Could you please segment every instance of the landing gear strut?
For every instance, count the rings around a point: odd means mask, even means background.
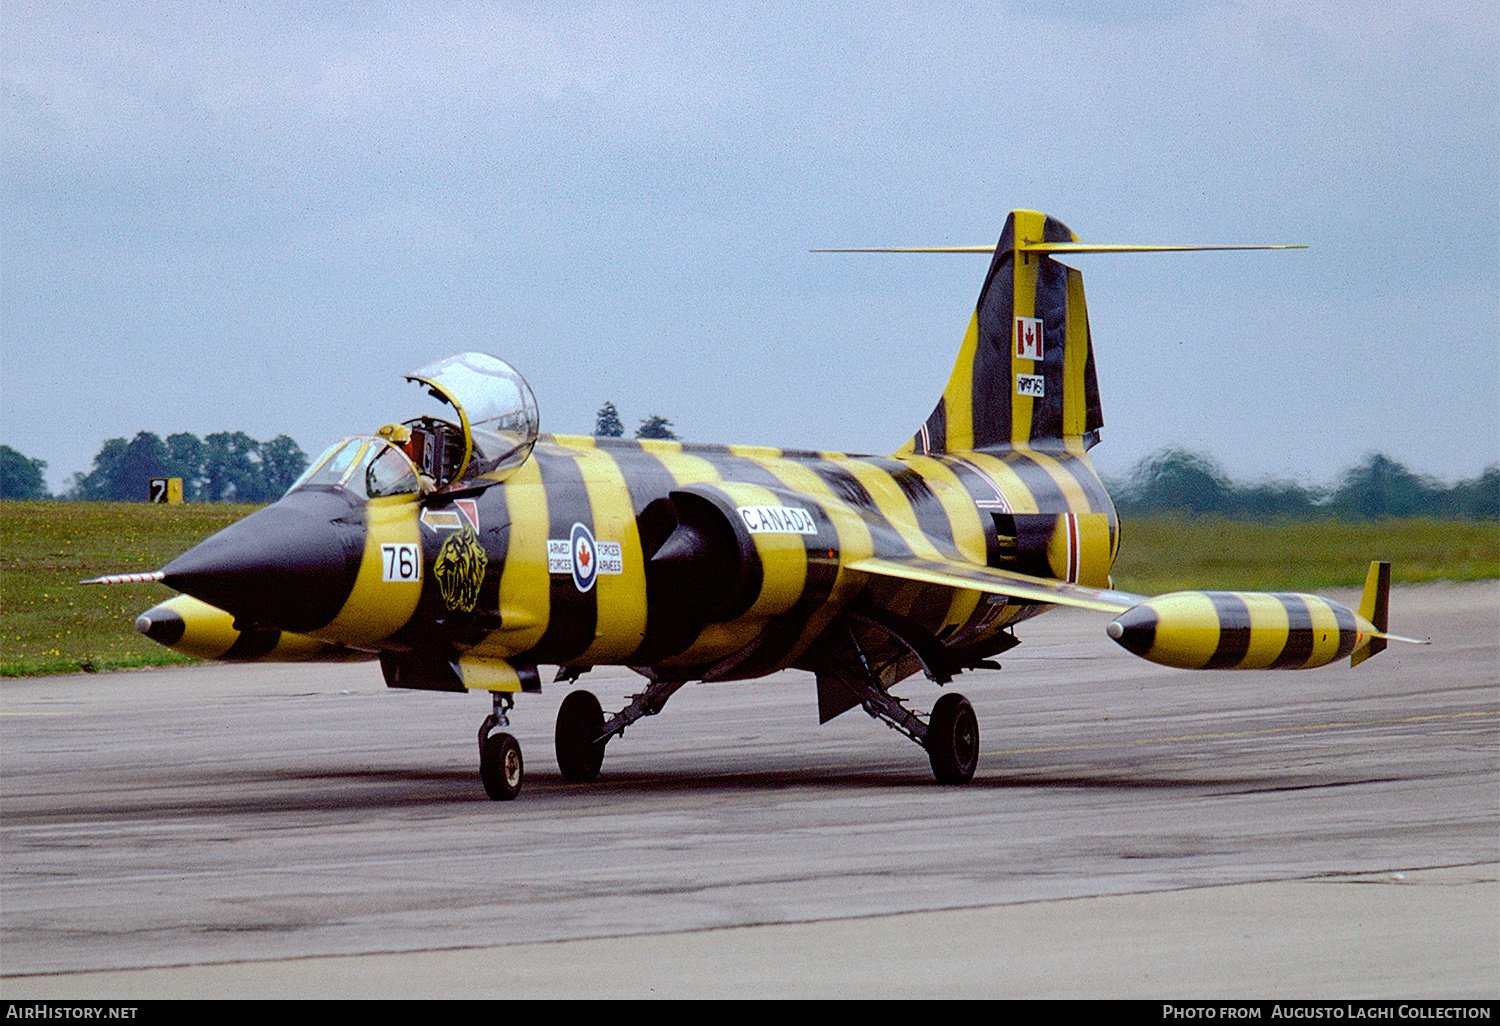
[[[926,721],[910,710],[871,674],[819,676],[820,703],[827,699],[825,720],[857,702],[873,718],[879,719],[926,749],[936,781],[947,784],[968,783],[975,775],[979,752],[979,730],[977,718],[971,705],[961,694],[951,692],[941,695]]]
[[[976,771],[979,751],[979,730],[977,718],[970,703],[963,695],[952,692],[942,694],[925,723],[881,687],[866,697],[863,706],[871,716],[882,720],[926,749],[935,779],[942,784],[962,784],[971,781]]]
[[[598,776],[607,742],[641,717],[659,713],[666,702],[686,682],[653,680],[644,692],[632,696],[629,704],[606,722],[599,701],[590,691],[578,690],[569,694],[559,708],[555,730],[556,753],[559,767],[565,779],[576,782],[590,782]]]
[[[832,637],[814,667],[817,681],[820,722],[825,722],[856,705],[926,749],[934,776],[940,784],[967,784],[975,775],[979,752],[979,725],[972,706],[963,695],[952,692],[942,694],[926,719],[909,709],[888,690],[855,625],[878,628],[907,648],[920,664],[928,678],[939,685],[948,684],[959,670],[970,667],[1000,668],[996,664],[983,662],[978,657],[991,651],[1002,651],[1018,642],[1013,638],[982,653],[967,653],[958,658],[920,626],[891,612],[868,608],[851,611],[844,638]]]
[[[501,801],[516,799],[524,779],[524,764],[519,743],[510,733],[489,733],[496,727],[508,726],[508,710],[513,707],[514,698],[507,692],[492,692],[493,710],[479,728],[480,774],[485,791],[491,799]]]

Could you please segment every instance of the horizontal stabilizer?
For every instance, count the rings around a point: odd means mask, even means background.
[[[1107,612],[1122,612],[1144,601],[1143,596],[1107,589],[1096,589],[1061,581],[1021,574],[972,563],[924,558],[867,557],[847,564],[848,569],[893,578],[999,595],[1027,602],[1061,605]]]
[[[1149,245],[1073,242],[1034,242],[1026,241],[1014,247],[1016,251],[1051,254],[1167,252],[1271,250],[1306,249],[1307,245]],[[955,253],[993,253],[996,249],[995,244],[971,246],[815,249],[811,252],[844,253]]]
[[[1066,225],[1037,211],[1013,210],[995,245],[827,249],[816,252],[871,253],[983,253],[994,254],[951,376],[936,407],[899,453],[931,454],[1010,450],[1085,451],[1098,441],[1103,419],[1081,272],[1053,258],[1089,253],[1131,253],[1306,248],[1280,245],[1162,245],[1083,242]]]
[[[1268,250],[1305,249],[1307,245],[1142,245],[1075,242],[1027,242],[1018,247],[1023,252],[1074,254],[1079,253],[1115,253]]]

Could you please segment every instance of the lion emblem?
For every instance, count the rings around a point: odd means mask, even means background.
[[[478,601],[480,588],[489,562],[475,531],[467,524],[458,532],[451,535],[443,542],[433,568],[443,601],[451,610],[472,612]]]

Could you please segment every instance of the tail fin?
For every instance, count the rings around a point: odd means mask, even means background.
[[[1351,658],[1351,666],[1355,666],[1384,650],[1388,646],[1384,634],[1388,629],[1388,613],[1390,578],[1390,563],[1381,561],[1371,562],[1358,614],[1375,627],[1380,635],[1372,637],[1368,645],[1355,652]]]
[[[1053,260],[1047,251],[1054,244],[1077,243],[1077,237],[1061,222],[1034,211],[1012,211],[998,242],[957,362],[938,406],[902,452],[950,452],[1011,448],[1086,450],[1098,441],[1102,418],[1081,274]]]
[[[1371,562],[1361,603],[1356,621],[1369,641],[1355,648],[1351,656],[1351,666],[1355,666],[1386,649],[1389,641],[1395,640],[1415,644],[1429,644],[1427,640],[1406,637],[1388,632],[1388,614],[1391,571],[1389,562]]]
[[[1302,249],[1302,245],[1152,245],[1083,243],[1062,223],[1037,211],[1013,210],[1004,227],[957,362],[939,404],[919,431],[897,454],[1023,449],[1083,452],[1097,442],[1102,421],[1081,273],[1052,259],[1055,253],[1137,253],[1212,250]],[[854,250],[843,252],[990,252],[988,246]]]

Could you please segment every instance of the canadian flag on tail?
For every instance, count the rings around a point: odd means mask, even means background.
[[[1015,321],[1015,357],[1020,359],[1043,360],[1043,321],[1039,318],[1016,316]]]

